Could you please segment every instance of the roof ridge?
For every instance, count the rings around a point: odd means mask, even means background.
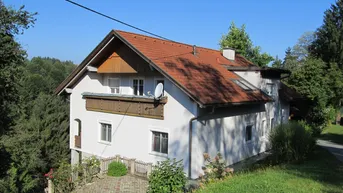
[[[166,40],[159,38],[146,35],[142,34],[140,34],[132,32],[125,31],[119,30],[114,30],[115,32],[119,32],[128,33],[134,35],[142,36],[145,37],[158,40],[163,41],[169,42],[171,43],[175,43],[191,47],[191,49],[194,45],[184,43],[172,40]],[[199,46],[195,45],[197,49],[201,49],[208,50],[216,52],[220,52],[221,54],[221,51],[219,50],[217,50],[209,48]]]

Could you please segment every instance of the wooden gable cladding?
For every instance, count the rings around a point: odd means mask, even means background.
[[[137,73],[137,71],[135,70],[126,62],[115,52],[113,52],[113,54],[106,59],[98,68],[97,73]]]
[[[159,101],[155,101],[154,99],[146,98],[127,97],[115,96],[84,96],[86,99],[86,109],[89,111],[93,111],[109,113],[125,115],[133,116],[150,118],[159,119],[164,119],[164,106],[167,101],[166,97]]]

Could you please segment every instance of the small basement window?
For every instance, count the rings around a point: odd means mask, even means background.
[[[152,151],[155,152],[166,154],[168,154],[168,133],[164,133],[160,132],[152,131]]]
[[[247,127],[246,125],[246,130],[245,141],[247,142],[252,140],[252,131],[253,125],[248,125]]]
[[[233,79],[233,83],[234,82],[243,89],[247,91],[257,90],[256,89],[252,84],[251,84],[245,80],[243,79]]]

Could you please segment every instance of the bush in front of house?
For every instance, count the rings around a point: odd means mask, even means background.
[[[186,184],[186,177],[183,171],[183,167],[182,160],[179,161],[167,159],[166,161],[158,162],[158,163],[153,169],[149,177],[149,183],[148,192],[151,193],[168,193],[172,192],[174,193],[183,192]]]
[[[207,152],[203,154],[205,162],[205,166],[203,167],[204,175],[201,175],[200,178],[201,179],[201,183],[207,183],[222,179],[228,176],[232,176],[234,170],[231,168],[226,167],[226,163],[221,154],[218,152],[216,156],[212,159]]]
[[[114,161],[115,162],[111,162],[108,167],[108,172],[106,173],[110,176],[117,176],[115,177],[123,176],[127,174],[127,170],[126,166],[122,162],[118,162]]]
[[[312,136],[311,132],[308,126],[303,122],[291,122],[279,125],[270,132],[269,139],[272,147],[271,149],[276,162],[291,162],[293,161],[298,162],[304,161],[307,157],[313,150],[315,145],[315,140]]]

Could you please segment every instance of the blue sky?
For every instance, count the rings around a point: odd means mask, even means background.
[[[123,21],[168,38],[177,41],[215,49],[219,49],[218,42],[222,35],[227,32],[232,20],[239,26],[246,23],[246,28],[254,44],[261,46],[263,50],[274,56],[284,57],[284,52],[288,46],[293,46],[301,35],[307,31],[315,31],[322,23],[324,12],[335,0],[224,0],[211,1],[207,0],[174,0],[170,1],[152,0],[139,1],[107,0],[74,0],[77,2]],[[28,51],[29,57],[40,56],[54,57],[63,60],[70,60],[79,64],[104,37],[112,29],[117,29],[135,32],[137,31],[80,8],[63,0],[4,0],[6,5],[11,5],[17,8],[24,3],[28,11],[38,12],[37,21],[34,28],[29,29],[24,35],[18,37],[24,48]]]

